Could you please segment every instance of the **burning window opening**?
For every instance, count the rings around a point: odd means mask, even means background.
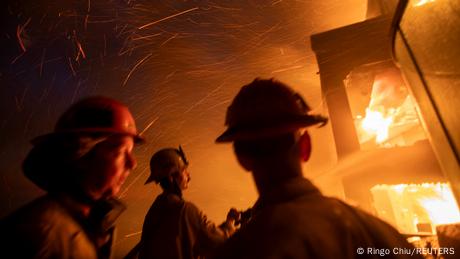
[[[382,69],[377,69],[377,73],[370,68],[359,68],[352,72],[346,82],[347,90],[359,142],[362,149],[368,149],[378,147],[383,147],[387,148],[399,146],[409,146],[422,139],[426,139],[425,133],[421,126],[415,107],[414,102],[400,74],[399,70],[393,67]]]
[[[375,185],[371,190],[374,206],[378,216],[394,226],[402,233],[411,234],[423,233],[430,234],[436,234],[436,226],[440,225],[456,223],[460,222],[460,214],[458,206],[448,183],[425,183],[421,184]]]

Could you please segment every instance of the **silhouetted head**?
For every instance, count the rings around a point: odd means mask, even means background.
[[[226,116],[226,122],[227,130],[217,138],[216,143],[233,142],[236,154],[240,163],[248,170],[252,171],[256,163],[267,163],[275,161],[292,159],[293,155],[297,160],[300,156],[305,162],[309,158],[311,146],[308,134],[304,129],[314,125],[324,126],[328,119],[320,115],[311,114],[309,107],[302,97],[288,86],[278,81],[271,79],[267,80],[255,79],[252,83],[243,86],[228,108]]]
[[[49,192],[69,192],[88,200],[98,200],[112,197],[118,193],[124,181],[136,164],[132,151],[135,143],[139,143],[144,140],[137,132],[134,120],[128,108],[123,104],[110,98],[102,97],[91,97],[82,100],[71,106],[59,119],[53,132],[38,137],[32,140],[33,147],[23,163],[24,174],[39,187]]]
[[[153,155],[150,161],[150,169],[151,173],[149,177],[146,182],[146,184],[154,181],[160,184],[164,190],[170,190],[178,192],[179,195],[182,190],[187,190],[190,179],[190,174],[188,170],[188,162],[185,155],[180,145],[178,149],[174,148],[165,148],[158,151]]]

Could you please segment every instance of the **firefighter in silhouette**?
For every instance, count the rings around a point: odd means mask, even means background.
[[[89,97],[74,104],[60,117],[53,132],[33,139],[33,147],[23,163],[23,171],[26,177],[47,193],[4,218],[0,224],[1,241],[0,246],[1,258],[110,258],[115,220],[126,207],[115,198],[126,178],[136,165],[136,161],[132,154],[134,145],[144,140],[137,132],[133,117],[125,105],[113,99],[102,97]]]
[[[141,239],[139,246],[139,258],[202,258],[208,256],[232,234],[235,230],[234,224],[239,218],[239,213],[234,209],[230,210],[224,223],[218,226],[209,221],[205,215],[192,203],[184,200],[182,196],[182,192],[187,189],[191,178],[188,169],[188,162],[181,147],[177,149],[173,148],[161,149],[152,156],[150,163],[151,174],[146,183],[155,182],[160,185],[163,191],[156,199],[149,210],[145,218]]]
[[[216,258],[314,258],[318,259],[341,258],[378,258],[382,257],[367,248],[387,249],[390,253],[385,257],[396,258],[419,258],[419,255],[407,255],[395,254],[393,249],[412,248],[402,235],[389,225],[378,219],[337,199],[323,196],[317,188],[307,179],[303,177],[301,164],[309,159],[312,145],[306,128],[315,125],[324,125],[328,119],[319,115],[312,114],[309,107],[299,94],[283,83],[272,79],[268,80],[257,79],[242,88],[228,108],[226,116],[227,130],[216,139],[218,143],[232,143],[237,158],[242,167],[252,173],[258,192],[259,198],[252,210],[251,220],[230,238],[216,254]]]

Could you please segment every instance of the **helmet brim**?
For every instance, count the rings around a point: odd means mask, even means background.
[[[249,125],[241,126],[230,127],[214,141],[217,143],[226,143],[235,141],[240,140],[255,140],[270,137],[295,131],[299,129],[305,128],[319,124],[319,128],[327,124],[328,119],[320,115],[300,115],[295,117],[287,118],[281,118],[277,120],[272,121],[268,124]]]
[[[34,145],[36,145],[50,139],[58,137],[62,137],[69,134],[75,135],[84,134],[95,134],[120,135],[124,135],[133,137],[134,143],[137,144],[142,144],[146,142],[145,138],[142,135],[138,134],[133,134],[123,131],[112,130],[105,128],[83,128],[85,129],[71,130],[53,132],[35,137],[30,142]]]
[[[148,184],[155,181],[154,180],[150,175],[149,177],[144,184],[144,185]]]

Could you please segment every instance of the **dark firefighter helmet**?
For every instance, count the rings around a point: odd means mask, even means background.
[[[292,132],[298,129],[319,124],[323,127],[327,122],[327,118],[320,115],[310,114],[310,108],[300,95],[284,84],[273,79],[264,80],[257,78],[251,83],[242,87],[227,110],[225,125],[229,128],[215,140],[219,143],[230,142],[237,140],[251,140],[261,138],[269,137],[285,133]]]
[[[150,164],[150,169],[151,173],[145,184],[149,183],[153,181],[159,183],[163,179],[175,173],[180,172],[186,168],[189,163],[180,145],[178,149],[174,148],[165,148],[158,151],[151,157]]]
[[[108,97],[97,96],[83,99],[73,105],[59,118],[54,130],[54,132],[40,136],[32,140],[33,144],[37,143],[44,139],[58,135],[64,135],[69,133],[78,134],[92,133],[111,134],[119,134],[132,136],[136,143],[143,142],[144,138],[137,132],[135,122],[132,115],[127,106],[120,102]]]

